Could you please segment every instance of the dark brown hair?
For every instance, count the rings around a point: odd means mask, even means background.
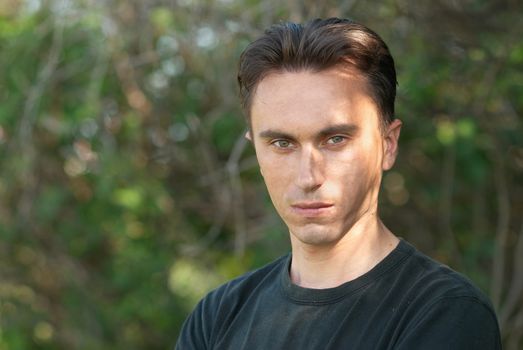
[[[317,19],[304,24],[286,23],[274,25],[265,31],[262,36],[247,46],[240,58],[238,76],[242,106],[249,121],[253,95],[257,86],[264,77],[273,72],[310,70],[316,72],[323,71],[338,65],[355,69],[366,78],[370,88],[370,93],[378,108],[382,119],[380,124],[385,125],[391,122],[394,118],[394,104],[396,92],[396,73],[393,59],[386,45],[378,35],[368,28],[349,19],[330,18],[325,20]]]

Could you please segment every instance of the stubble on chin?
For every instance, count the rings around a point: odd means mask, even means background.
[[[310,246],[324,246],[333,245],[341,239],[343,235],[339,233],[335,230],[331,228],[322,227],[322,225],[309,225],[306,227],[290,228],[291,242],[293,244],[302,244]]]

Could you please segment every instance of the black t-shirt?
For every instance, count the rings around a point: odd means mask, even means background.
[[[284,256],[268,265],[231,281],[211,292],[200,302],[184,324],[176,346],[176,350],[203,349],[369,349],[501,349],[500,338],[497,320],[489,300],[463,276],[417,251],[413,246],[402,240],[397,247],[373,269],[358,278],[334,288],[324,289],[311,289],[299,287],[290,281],[289,272],[291,255]]]

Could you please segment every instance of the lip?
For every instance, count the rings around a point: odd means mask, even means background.
[[[300,203],[295,203],[291,205],[292,210],[297,214],[301,216],[310,217],[316,217],[324,215],[333,207],[333,203],[323,202],[298,202]]]

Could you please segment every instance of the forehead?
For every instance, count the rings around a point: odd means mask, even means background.
[[[251,110],[251,123],[254,132],[260,128],[295,128],[324,127],[329,125],[349,122],[359,124],[364,123],[378,126],[377,109],[369,93],[368,84],[365,78],[349,70],[332,69],[319,72],[304,71],[294,72],[277,72],[269,74],[258,85],[253,98]]]

